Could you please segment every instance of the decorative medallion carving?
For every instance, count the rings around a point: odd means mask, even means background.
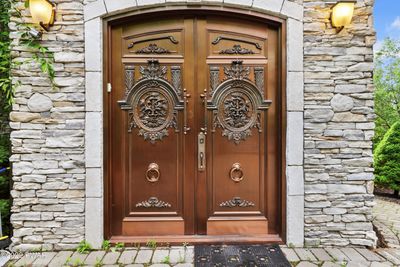
[[[161,67],[158,60],[154,60],[154,59],[148,61],[148,65],[146,66],[140,66],[140,72],[142,76],[142,79],[166,79],[167,69],[166,65]]]
[[[124,99],[118,102],[123,110],[127,110],[129,117],[128,126],[128,132],[132,132],[133,128],[139,128],[138,135],[153,143],[169,135],[169,128],[175,129],[175,132],[179,132],[178,125],[178,111],[184,109],[183,101],[179,100],[178,94],[175,88],[166,80],[167,66],[161,66],[157,60],[152,59],[148,61],[148,66],[140,66],[140,72],[142,76],[136,83],[126,77],[126,85],[129,89]]]
[[[169,54],[172,52],[167,49],[160,47],[156,44],[154,43],[152,43],[148,46],[143,48],[136,51],[134,52],[137,54]]]
[[[219,54],[223,54],[234,55],[234,54],[238,55],[255,54],[255,52],[250,49],[242,48],[241,45],[237,44],[235,44],[232,48],[226,49],[220,51]]]
[[[159,37],[147,39],[144,40],[134,41],[129,44],[127,48],[130,49],[134,47],[137,44],[145,42],[149,42],[154,41],[163,40],[167,39],[168,40],[172,43],[174,44],[178,44],[179,42],[173,37],[175,36],[161,36],[163,37]]]
[[[125,95],[131,90],[135,83],[135,67],[132,65],[126,65],[125,68]]]
[[[265,76],[264,71],[264,67],[255,67],[254,69],[255,83],[257,87],[261,93],[263,96],[264,94],[264,78]]]
[[[262,111],[268,109],[273,101],[265,100],[261,90],[259,90],[256,84],[249,79],[250,71],[250,67],[243,66],[243,62],[239,60],[235,60],[230,67],[225,67],[224,72],[226,76],[225,80],[213,91],[212,98],[207,105],[207,109],[213,110],[213,125],[212,132],[216,132],[217,127],[222,129],[222,136],[226,136],[230,140],[237,144],[251,136],[253,128],[257,128],[258,132],[262,132]],[[238,170],[234,170],[234,174],[238,174]],[[257,85],[261,86],[261,80]],[[239,181],[241,176],[239,175]]]
[[[243,65],[243,61],[239,60],[234,60],[236,61],[233,61],[230,67],[224,67],[224,72],[226,76],[226,79],[241,80],[245,79],[249,79],[250,69],[250,67],[244,67]]]
[[[211,89],[209,94],[212,96],[215,89],[219,86],[220,82],[219,74],[220,72],[220,68],[218,67],[210,67],[210,85]]]
[[[150,89],[141,94],[134,105],[135,109],[129,113],[130,117],[130,124],[129,131],[131,132],[133,128],[139,128],[139,135],[144,137],[144,139],[154,143],[158,140],[162,140],[164,136],[168,136],[168,128],[174,128],[178,131],[177,120],[177,113],[173,109],[173,102],[165,93],[156,89]]]
[[[182,94],[182,84],[181,67],[179,66],[172,66],[171,68],[172,84],[174,87],[179,97],[180,96],[181,98]]]
[[[218,111],[215,112],[214,121],[214,128],[219,127],[223,129],[222,135],[228,137],[229,140],[233,140],[237,144],[239,144],[241,140],[246,140],[247,137],[251,136],[251,128],[257,127],[261,132],[261,126],[255,105],[249,95],[238,89],[227,91],[221,99],[221,104]]]
[[[170,208],[171,206],[171,204],[170,203],[159,200],[157,197],[150,197],[149,199],[138,203],[136,205],[137,208],[141,207],[142,208]]]
[[[237,207],[253,207],[256,205],[252,202],[247,200],[242,199],[239,197],[234,197],[233,199],[226,201],[223,202],[218,206],[222,207],[226,207],[230,208]]]

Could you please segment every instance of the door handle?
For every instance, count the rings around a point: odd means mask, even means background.
[[[188,123],[187,108],[189,100],[188,99],[192,96],[189,94],[187,94],[187,90],[185,89],[183,90],[184,104],[184,123],[183,132],[185,135],[191,130],[189,126],[188,128]]]
[[[202,132],[200,132],[198,136],[198,170],[200,171],[204,171],[206,167],[206,135]]]
[[[204,106],[204,125],[201,129],[201,130],[205,135],[207,134],[208,120],[207,103],[207,89],[204,89],[204,94],[201,94],[200,97],[202,98]]]

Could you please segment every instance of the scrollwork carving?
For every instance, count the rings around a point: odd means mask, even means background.
[[[159,61],[153,59],[148,61],[148,65],[146,66],[140,66],[140,72],[142,76],[142,79],[166,79],[167,69],[167,67],[165,66],[160,66]]]
[[[239,60],[234,60],[236,61],[233,61],[230,67],[224,67],[224,72],[226,76],[226,80],[227,79],[239,80],[248,79],[250,72],[250,67],[244,67],[243,65],[243,61]]]
[[[230,208],[237,207],[253,207],[256,205],[252,202],[247,200],[242,199],[239,197],[234,197],[233,199],[226,201],[223,202],[218,206],[222,207],[226,207]]]
[[[143,48],[136,51],[134,52],[137,54],[169,54],[172,52],[167,49],[160,47],[157,44],[153,43],[152,43],[148,45],[149,46]]]
[[[264,75],[265,77],[264,71],[264,67],[255,67],[254,69],[255,83],[257,87],[261,93],[263,96],[264,94]]]
[[[211,89],[209,93],[210,95],[211,96],[212,96],[215,89],[219,86],[220,82],[219,74],[220,72],[220,68],[218,67],[210,67],[210,85]]]
[[[255,52],[250,49],[242,48],[241,45],[237,44],[235,44],[232,48],[226,49],[220,51],[219,54],[223,54],[234,55],[234,54],[238,55],[255,54]]]
[[[180,96],[181,98],[182,94],[182,84],[181,67],[179,66],[172,66],[171,69],[172,83],[179,97]]]
[[[132,65],[126,65],[125,68],[125,95],[131,90],[135,83],[135,67]]]
[[[171,204],[170,203],[159,200],[157,197],[150,197],[149,199],[138,203],[136,205],[137,208],[170,208],[171,206]]]

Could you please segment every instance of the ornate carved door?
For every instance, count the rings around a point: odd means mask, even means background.
[[[112,90],[105,95],[107,106],[105,137],[107,141],[105,170],[108,181],[106,188],[109,201],[106,205],[106,234],[115,238],[121,238],[145,236],[167,237],[188,235],[231,236],[271,235],[280,233],[280,166],[279,161],[281,141],[280,137],[281,120],[279,116],[281,96],[277,89],[279,85],[278,72],[279,66],[278,29],[264,23],[247,21],[226,17],[207,15],[195,15],[180,18],[150,19],[110,26],[109,35],[110,60],[108,64],[108,74]]]

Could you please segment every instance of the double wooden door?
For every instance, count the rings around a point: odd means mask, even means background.
[[[271,25],[228,17],[209,15],[168,17],[159,16],[111,26],[109,32],[109,51],[108,78],[112,89],[105,95],[106,113],[106,174],[108,178],[106,186],[106,234],[110,237],[150,237],[194,235],[221,236],[243,236],[279,234],[281,230],[280,177],[280,119],[279,115],[281,96],[279,89],[279,31]]]

